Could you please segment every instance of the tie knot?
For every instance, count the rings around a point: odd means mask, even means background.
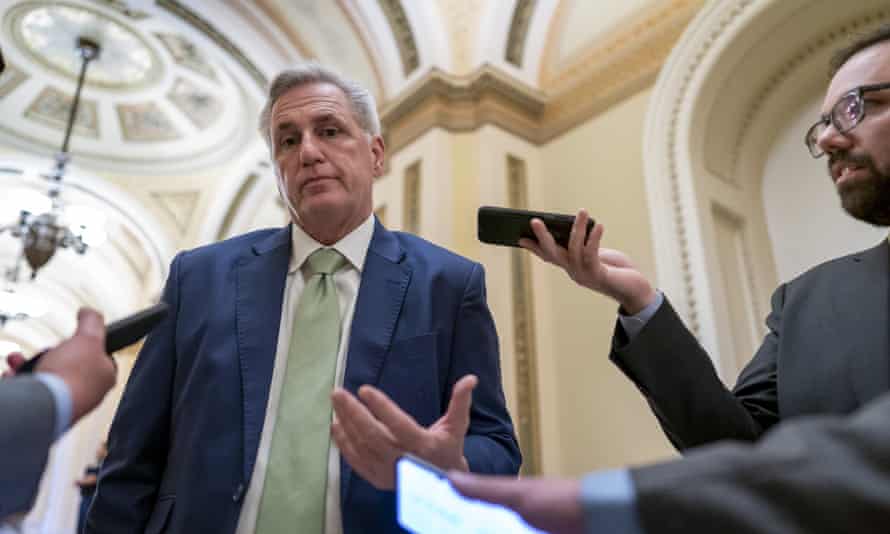
[[[339,252],[332,248],[319,248],[306,259],[306,266],[310,275],[321,274],[330,274],[335,272],[342,268],[348,262]]]

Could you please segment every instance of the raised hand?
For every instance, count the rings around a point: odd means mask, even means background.
[[[626,255],[618,250],[601,248],[600,244],[604,231],[602,224],[596,224],[585,242],[585,234],[589,216],[586,210],[580,210],[573,223],[567,249],[558,245],[541,219],[533,219],[530,223],[537,240],[521,239],[520,245],[545,261],[563,268],[572,280],[583,286],[610,297],[619,302],[628,314],[636,314],[655,299],[655,291],[650,283],[634,266]]]
[[[403,454],[408,452],[443,469],[449,470],[468,471],[468,465],[463,453],[463,442],[469,426],[472,391],[479,380],[473,375],[467,375],[460,379],[454,386],[448,408],[445,414],[429,428],[423,428],[379,389],[366,385],[361,387],[358,392],[361,402],[344,389],[338,388],[331,396],[336,417],[331,429],[333,438],[344,458],[355,471],[378,489],[391,490],[395,484],[395,462]]]

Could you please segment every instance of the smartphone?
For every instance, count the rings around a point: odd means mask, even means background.
[[[478,238],[481,242],[498,245],[518,247],[520,238],[527,238],[537,241],[530,225],[531,219],[536,218],[541,219],[558,244],[563,247],[567,247],[571,230],[576,216],[488,206],[478,208],[477,218]],[[593,220],[589,218],[585,235],[585,242],[595,224]]]
[[[114,322],[108,325],[106,329],[105,352],[109,355],[134,343],[149,333],[167,314],[168,308],[167,303],[161,302]],[[33,372],[39,360],[49,349],[47,349],[26,361],[15,373],[19,374]]]
[[[517,513],[505,507],[464,497],[454,489],[443,471],[411,455],[405,454],[396,462],[396,488],[397,520],[401,527],[416,534],[462,533],[471,534],[544,534],[523,521]]]

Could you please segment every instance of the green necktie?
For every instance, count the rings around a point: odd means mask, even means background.
[[[346,259],[333,248],[321,248],[311,254],[303,265],[307,280],[297,306],[291,334],[286,372],[282,386],[264,486],[258,513],[256,534],[268,534],[290,531],[313,534],[322,534],[324,526],[328,462],[332,408],[330,397],[333,386],[340,336],[340,318],[338,300],[333,274],[346,264]]]

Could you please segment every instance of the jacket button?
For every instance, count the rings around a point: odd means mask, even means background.
[[[238,502],[242,497],[244,493],[244,485],[243,483],[239,483],[234,492],[232,495],[232,498],[233,502]]]

